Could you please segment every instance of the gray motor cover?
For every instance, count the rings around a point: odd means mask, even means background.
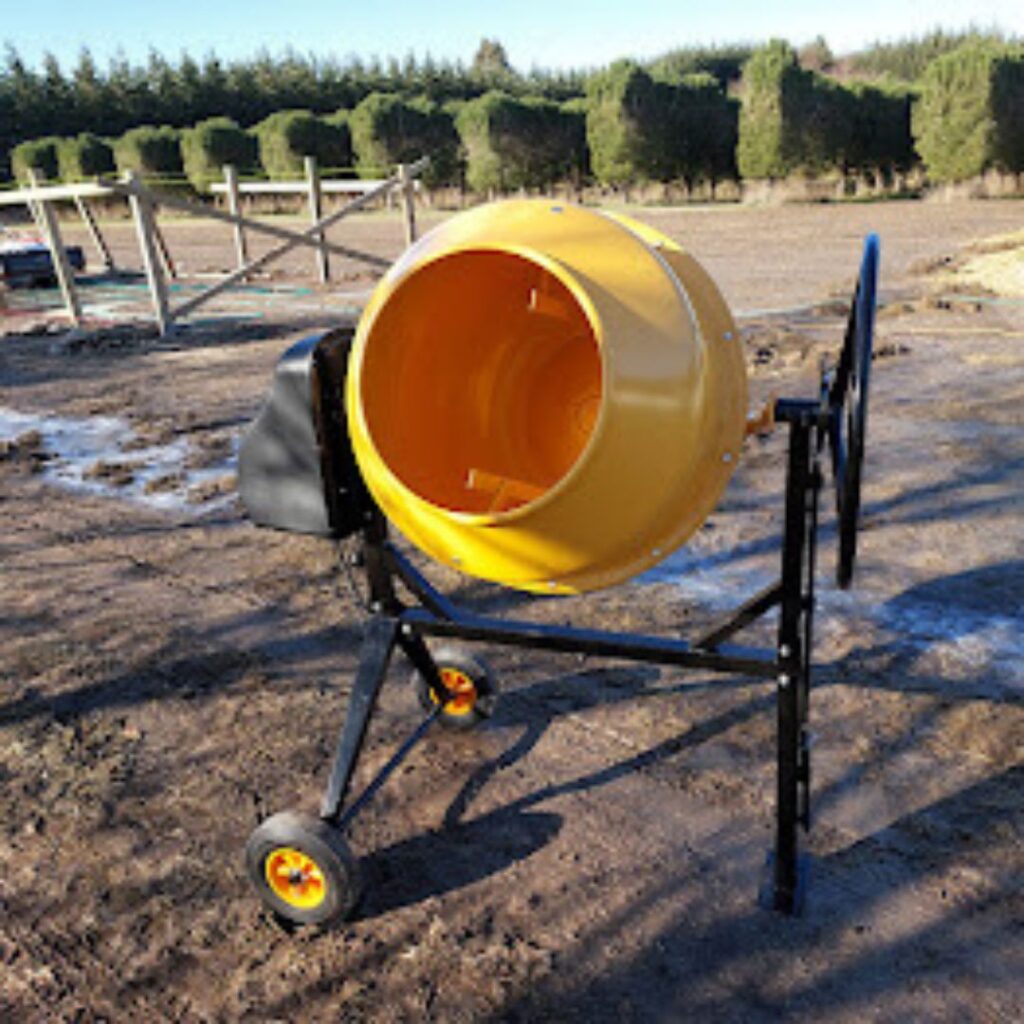
[[[333,535],[324,489],[320,452],[313,415],[312,394],[314,352],[326,335],[319,334],[302,339],[287,350],[277,364],[270,393],[260,413],[243,438],[239,455],[238,483],[240,495],[251,519],[257,524],[295,532],[324,535]]]

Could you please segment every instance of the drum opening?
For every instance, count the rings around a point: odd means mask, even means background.
[[[366,342],[359,386],[366,426],[380,458],[407,488],[434,505],[459,513],[507,513],[543,497],[565,478],[580,457],[593,432],[602,399],[602,358],[594,325],[580,301],[550,268],[517,253],[494,250],[465,250],[430,261],[401,282],[371,324]]]

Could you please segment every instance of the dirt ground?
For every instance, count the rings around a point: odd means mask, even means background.
[[[241,849],[265,814],[292,807],[315,811],[344,712],[363,622],[327,542],[255,529],[221,480],[213,499],[157,508],[129,498],[125,483],[139,467],[100,466],[91,491],[54,484],[42,434],[0,438],[0,1015],[8,1021],[1021,1021],[1024,1010],[1024,301],[954,277],[973,241],[1021,231],[1024,203],[984,202],[635,210],[702,259],[741,316],[755,404],[772,395],[815,395],[819,353],[837,348],[865,232],[882,236],[882,281],[860,560],[854,591],[833,588],[834,524],[826,485],[820,565],[821,602],[812,702],[812,876],[805,915],[792,920],[758,908],[755,897],[774,818],[774,691],[769,683],[523,652],[487,650],[504,695],[488,725],[468,735],[431,734],[350,831],[369,886],[353,921],[325,930],[285,930],[260,908],[245,877]],[[299,259],[273,285],[301,288],[303,295],[223,307],[168,341],[114,327],[62,344],[50,320],[20,305],[0,316],[0,411],[87,420],[117,416],[145,443],[224,455],[259,408],[277,358],[292,340],[354,307],[370,279],[343,263],[334,289],[305,288]],[[752,439],[722,505],[687,546],[641,580],[588,598],[537,600],[432,571],[459,598],[485,611],[580,624],[687,633],[769,581],[777,570],[785,438]],[[359,775],[367,780],[418,720],[406,665],[395,659]],[[167,239],[187,270],[230,267],[230,239],[217,230],[173,221]],[[396,256],[402,231],[394,215],[360,216],[338,239]],[[122,262],[131,258],[127,225],[109,229]],[[750,630],[749,643],[772,645],[771,621]]]

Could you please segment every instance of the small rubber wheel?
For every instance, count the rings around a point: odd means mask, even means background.
[[[464,730],[473,728],[492,713],[497,694],[493,673],[483,660],[458,647],[443,646],[431,652],[445,686],[456,695],[447,702],[440,716],[441,723],[447,727]],[[427,712],[435,711],[439,701],[418,669],[413,671],[412,679],[420,705]]]
[[[344,918],[352,912],[360,896],[360,882],[357,862],[338,830],[325,821],[309,815],[283,811],[268,818],[254,830],[246,846],[246,866],[251,881],[265,905],[276,914],[296,924],[323,924]]]

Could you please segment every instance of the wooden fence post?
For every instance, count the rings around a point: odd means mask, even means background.
[[[128,171],[127,181],[131,188],[129,200],[139,240],[140,249],[150,290],[159,331],[162,337],[169,333],[172,323],[166,286],[155,236],[152,202],[136,171]]]
[[[37,202],[38,218],[44,233],[51,257],[52,264],[62,295],[69,318],[75,326],[80,325],[83,319],[81,305],[75,288],[74,277],[62,239],[56,214],[50,201],[44,199]],[[30,184],[36,189],[44,183],[34,170],[30,168],[29,175]]]
[[[407,164],[403,163],[398,165],[398,176],[401,193],[404,221],[406,245],[410,246],[415,242],[417,235],[414,199],[415,189],[415,181]]]
[[[37,201],[29,200],[27,206],[38,231],[42,234],[45,240],[46,232],[40,205]],[[35,170],[29,169],[28,173],[30,187],[36,187],[40,184],[45,183],[45,179],[41,178]]]
[[[316,225],[322,218],[322,196],[319,175],[316,158],[312,156],[305,156],[305,170],[307,179],[311,222]],[[320,283],[326,283],[330,278],[329,259],[327,251],[321,246],[314,250],[315,257]],[[314,236],[318,242],[324,242],[324,235],[323,231],[318,231]]]
[[[164,273],[167,279],[175,280],[177,276],[176,268],[163,234],[155,218],[155,204],[150,200],[148,206],[151,236],[155,240],[157,253]]]
[[[236,167],[232,165],[224,165],[223,169],[225,180],[229,212],[236,217],[241,216],[241,206],[238,175]],[[243,224],[236,222],[233,229],[238,269],[244,267],[249,261],[247,241]]]
[[[92,212],[87,205],[84,199],[76,195],[74,201],[79,213],[83,220],[106,271],[112,271],[116,268],[112,255]]]

